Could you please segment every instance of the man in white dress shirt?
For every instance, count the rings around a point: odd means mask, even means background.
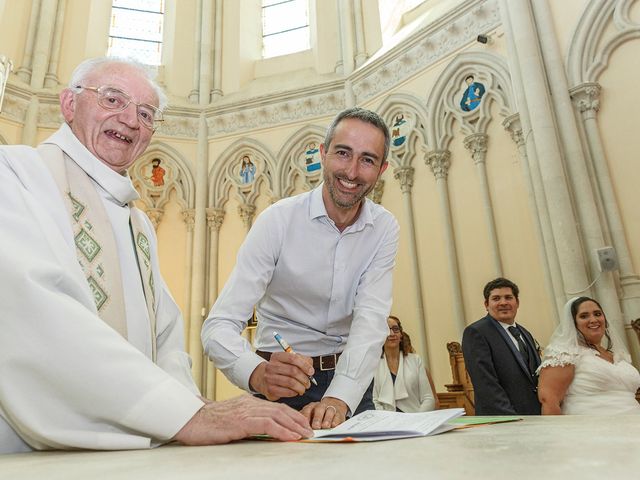
[[[303,412],[314,429],[331,427],[343,422],[348,415],[372,408],[372,380],[388,330],[386,319],[391,307],[392,274],[398,243],[398,225],[392,214],[366,197],[388,165],[389,133],[384,121],[374,112],[353,107],[342,112],[334,119],[320,148],[324,183],[312,191],[282,200],[266,209],[255,222],[240,249],[235,267],[203,327],[202,340],[206,352],[235,385],[271,400],[281,401]],[[258,326],[255,343],[256,353],[241,335],[255,307]],[[297,353],[285,353],[273,337],[277,331]],[[310,375],[319,384],[312,386]]]
[[[84,61],[73,73],[71,84],[60,93],[61,110],[66,123],[37,149],[25,146],[0,147],[0,308],[0,453],[55,449],[126,449],[147,448],[173,440],[188,444],[223,443],[253,434],[268,433],[280,439],[291,440],[311,435],[307,420],[295,410],[248,396],[218,403],[202,399],[191,377],[190,360],[185,352],[181,315],[160,274],[154,230],[147,217],[130,203],[138,197],[125,171],[146,149],[161,118],[165,96],[140,65],[127,61],[103,58]]]

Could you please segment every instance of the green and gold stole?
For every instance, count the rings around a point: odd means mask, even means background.
[[[87,280],[100,318],[127,339],[127,323],[120,264],[116,243],[109,218],[103,203],[90,178],[78,165],[55,144],[42,144],[37,149],[51,173],[60,191],[71,218],[77,257]],[[152,352],[152,360],[156,362],[156,326],[155,295],[151,261],[150,241],[144,232],[142,213],[130,203],[130,226],[134,241],[138,270],[140,274],[150,321]]]

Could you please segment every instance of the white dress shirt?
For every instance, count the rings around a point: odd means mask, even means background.
[[[340,232],[326,213],[321,185],[312,191],[282,200],[266,209],[256,220],[239,251],[236,265],[203,327],[202,340],[206,352],[232,382],[245,390],[249,390],[249,377],[262,359],[252,352],[250,344],[240,335],[251,315],[255,304],[258,323],[255,345],[257,349],[274,352],[281,350],[272,335],[275,330],[300,354],[314,356],[342,352],[332,382],[324,395],[342,399],[354,412],[373,377],[381,349],[388,332],[386,320],[391,308],[392,274],[397,249],[399,228],[394,217],[382,207],[366,199],[354,224]]]
[[[517,325],[515,321],[511,324],[504,322],[502,322],[498,321],[498,323],[505,331],[515,346],[518,351],[520,350],[519,347],[517,340],[513,335],[509,329],[509,327],[513,326],[517,328]],[[524,340],[524,334],[523,336],[523,342]]]

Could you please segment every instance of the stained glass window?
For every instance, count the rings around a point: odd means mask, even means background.
[[[310,36],[308,6],[308,0],[262,0],[263,53],[263,59],[310,49]]]
[[[149,65],[160,65],[161,61],[163,28],[164,0],[113,0],[109,38],[108,56],[130,57]]]

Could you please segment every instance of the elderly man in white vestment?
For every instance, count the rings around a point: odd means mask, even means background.
[[[154,230],[147,217],[130,203],[138,197],[126,172],[148,146],[166,103],[163,94],[141,65],[124,60],[102,58],[85,61],[74,71],[70,85],[60,93],[61,110],[66,123],[38,147],[12,146],[0,148],[0,408],[0,453],[53,449],[128,449],[147,448],[174,440],[187,444],[216,444],[264,432],[284,441],[312,435],[307,420],[289,407],[244,396],[221,403],[202,399],[191,377],[189,356],[184,351],[182,317],[160,274]]]

